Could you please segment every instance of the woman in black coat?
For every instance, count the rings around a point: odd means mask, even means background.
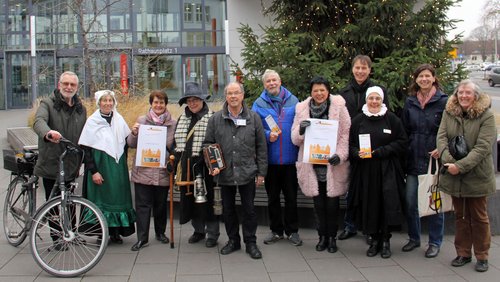
[[[367,252],[367,256],[372,257],[381,252],[382,258],[389,258],[391,254],[390,246],[391,230],[403,222],[403,215],[401,202],[404,185],[404,173],[400,156],[405,154],[407,147],[407,137],[400,119],[394,114],[388,111],[386,105],[382,103],[384,95],[383,90],[377,86],[367,88],[366,97],[366,103],[363,107],[363,113],[353,119],[350,132],[350,155],[352,171],[351,182],[349,189],[352,196],[348,205],[353,213],[357,226],[362,227],[363,233],[371,236],[373,239]],[[360,146],[360,136],[369,140],[371,144],[370,149],[365,146]]]

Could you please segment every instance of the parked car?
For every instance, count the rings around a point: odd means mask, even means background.
[[[500,84],[500,67],[494,67],[489,74],[488,79],[488,83],[490,87],[494,87],[496,84]]]
[[[485,71],[485,69],[489,66],[493,64],[492,62],[482,62],[484,63],[480,63],[480,69],[481,71]]]
[[[500,67],[500,66],[495,64],[491,64],[487,66],[487,68],[486,66],[484,70],[487,72],[491,71],[492,69],[496,67]]]

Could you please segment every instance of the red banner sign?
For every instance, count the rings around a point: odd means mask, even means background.
[[[127,58],[127,54],[124,53],[120,55],[120,72],[121,86],[123,95],[128,95],[129,84],[128,83],[128,69]]]

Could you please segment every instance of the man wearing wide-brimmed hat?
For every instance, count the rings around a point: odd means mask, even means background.
[[[179,118],[174,136],[176,147],[176,182],[193,181],[197,175],[201,175],[204,179],[207,191],[207,202],[203,203],[195,203],[193,192],[194,187],[190,185],[189,194],[187,187],[181,187],[181,204],[180,225],[190,221],[194,229],[194,233],[189,239],[188,243],[196,243],[206,238],[205,243],[205,247],[216,247],[219,234],[219,222],[212,209],[213,203],[213,183],[212,176],[208,174],[207,169],[203,161],[202,146],[204,139],[209,118],[214,114],[209,110],[206,100],[210,96],[202,92],[201,86],[194,82],[187,82],[185,85],[185,91],[183,96],[179,101],[180,105],[186,104],[184,112]]]

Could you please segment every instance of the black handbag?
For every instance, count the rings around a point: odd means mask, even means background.
[[[451,155],[455,160],[459,160],[463,158],[467,155],[469,151],[466,142],[464,135],[457,135],[449,140],[448,145],[449,151]],[[462,126],[462,132],[464,131]]]
[[[458,135],[449,140],[449,144],[448,145],[450,154],[451,154],[454,159],[459,160],[467,156],[468,152],[468,148],[465,139],[466,138],[462,135]]]

